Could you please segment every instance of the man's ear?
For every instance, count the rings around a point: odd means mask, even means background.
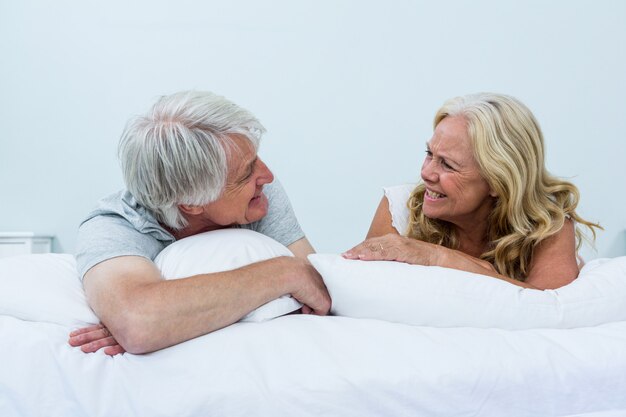
[[[197,215],[202,213],[203,212],[203,208],[204,207],[200,206],[182,204],[177,206],[182,213],[189,215]]]

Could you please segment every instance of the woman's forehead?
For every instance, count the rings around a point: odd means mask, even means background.
[[[447,156],[465,159],[469,158],[473,159],[473,151],[467,129],[465,119],[459,116],[453,117],[445,117],[436,127],[434,134],[428,144],[431,152],[441,154]]]

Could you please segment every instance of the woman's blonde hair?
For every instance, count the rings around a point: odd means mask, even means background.
[[[517,99],[505,95],[489,93],[479,93],[447,100],[435,115],[434,122],[435,127],[447,116],[461,116],[465,118],[474,154],[482,175],[497,196],[494,208],[488,220],[487,242],[489,247],[480,257],[493,264],[497,271],[501,274],[523,281],[528,274],[534,248],[542,241],[561,230],[566,218],[570,218],[578,225],[584,225],[590,230],[595,241],[595,229],[601,226],[582,219],[575,210],[579,201],[579,193],[575,184],[552,177],[545,168],[543,136],[540,127],[530,110]],[[426,217],[422,210],[425,187],[421,182],[411,194],[408,204],[411,213],[409,221],[409,237],[457,249],[459,244],[453,225],[447,222]],[[576,232],[577,250],[581,245],[584,237],[577,225]]]

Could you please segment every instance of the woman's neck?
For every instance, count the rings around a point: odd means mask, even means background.
[[[478,258],[488,249],[487,229],[487,225],[485,221],[483,224],[477,224],[468,229],[466,227],[465,229],[457,226],[456,229],[459,245],[458,250],[471,256]]]

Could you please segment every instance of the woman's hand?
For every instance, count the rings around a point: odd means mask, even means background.
[[[396,261],[417,265],[446,267],[488,276],[500,279],[521,287],[538,289],[534,286],[499,274],[489,262],[471,256],[460,251],[394,234],[388,234],[381,237],[374,237],[368,239],[341,255],[345,258],[371,261],[375,260]]]
[[[104,353],[111,356],[125,352],[124,348],[119,344],[103,324],[99,324],[76,330],[70,333],[69,344],[75,347],[80,347],[83,352],[88,353],[95,352],[104,347]]]
[[[396,261],[418,265],[432,266],[441,265],[441,258],[445,249],[440,246],[409,238],[394,234],[387,234],[387,235],[367,239],[363,242],[342,254],[345,259],[355,259],[371,261]]]

